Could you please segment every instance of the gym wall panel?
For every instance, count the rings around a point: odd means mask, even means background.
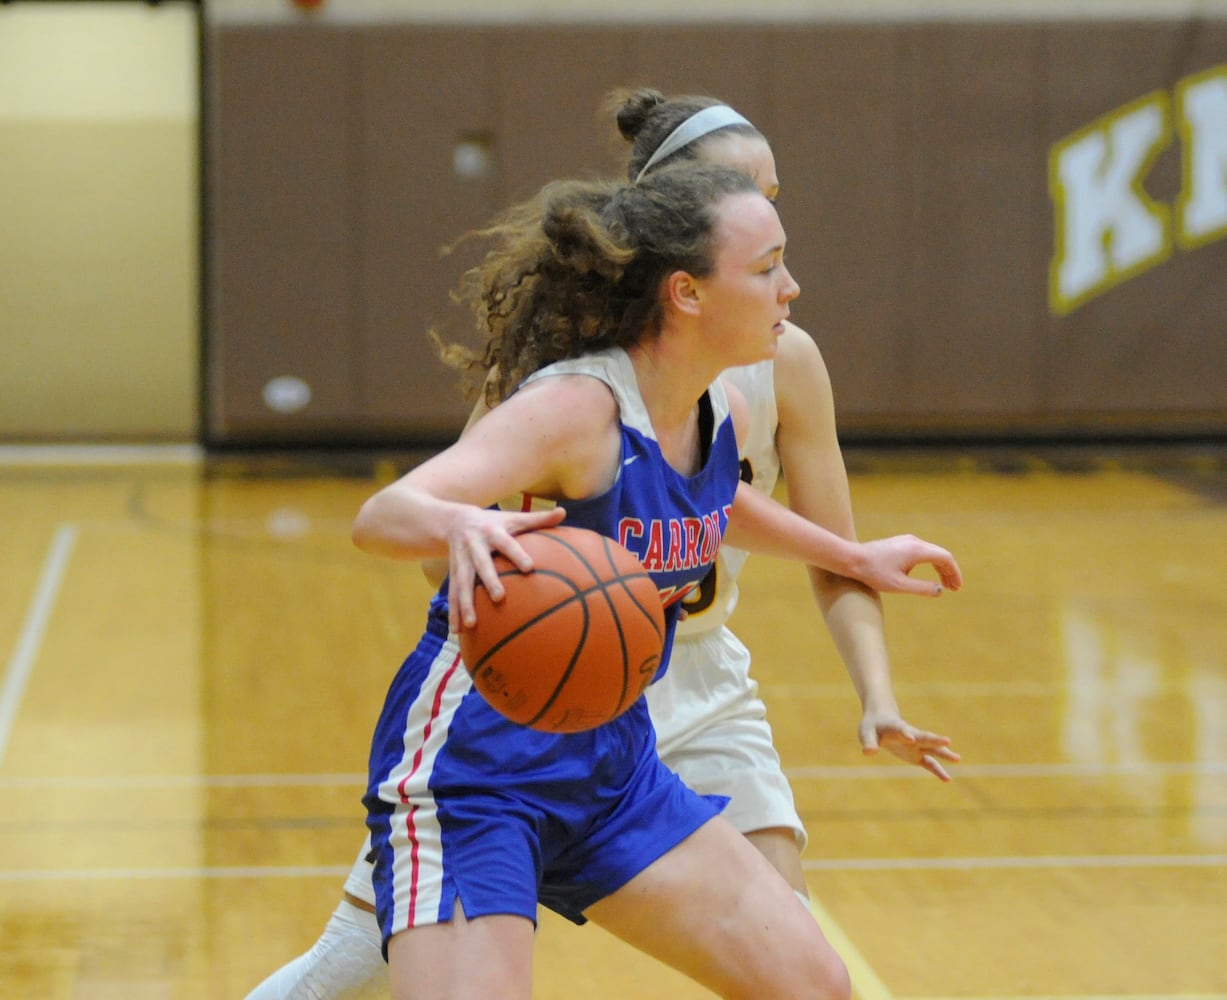
[[[424,334],[430,324],[463,337],[471,320],[447,299],[474,250],[441,257],[438,249],[553,177],[620,171],[625,151],[599,104],[614,85],[649,84],[669,92],[714,92],[745,111],[774,142],[783,189],[779,207],[790,237],[789,264],[804,289],[792,315],[820,343],[832,374],[841,429],[847,439],[1227,432],[1227,385],[1213,375],[1227,363],[1227,245],[1218,231],[1187,247],[1171,232],[1163,255],[1057,299],[1052,283],[1070,217],[1053,180],[1057,152],[1087,136],[1107,143],[1091,187],[1111,173],[1112,124],[1156,92],[1169,110],[1169,136],[1123,189],[1090,196],[1128,198],[1131,189],[1173,214],[1184,194],[1182,132],[1170,115],[1183,83],[1227,66],[1227,21],[1149,19],[1126,22],[988,18],[759,23],[315,23],[214,25],[211,172],[221,185],[211,207],[210,424],[215,443],[313,442],[437,443],[457,432],[467,409]],[[318,391],[301,411],[273,412],[261,396],[266,381],[291,367],[308,373]],[[1106,217],[1091,243],[1106,260],[1116,249],[1118,219]]]
[[[618,82],[652,86],[667,93],[702,93],[718,95],[738,104],[738,108],[748,117],[769,114],[776,101],[769,91],[772,32],[770,26],[756,23],[732,26],[688,23],[663,26],[641,26],[637,32],[632,78]]]
[[[359,127],[363,182],[358,189],[359,314],[351,337],[359,391],[355,404],[361,428],[372,434],[397,435],[410,427],[413,436],[429,439],[451,437],[469,410],[458,391],[456,377],[437,360],[425,334],[432,325],[453,339],[465,339],[467,314],[451,303],[450,294],[465,264],[476,262],[466,246],[447,256],[444,248],[462,233],[485,222],[505,201],[501,181],[498,110],[492,98],[498,37],[486,32],[395,27],[362,31],[358,37],[360,84],[354,117]],[[475,157],[487,151],[490,161],[475,160],[464,172],[456,169],[457,146],[466,141]]]
[[[907,96],[903,35],[891,27],[834,25],[775,31],[767,67],[776,110],[764,132],[772,141],[782,185],[779,207],[788,233],[787,263],[802,284],[802,294],[792,307],[793,319],[815,338],[833,377],[839,415],[850,422],[882,410],[882,400],[903,401],[908,395],[911,344],[904,322],[904,279],[908,269],[912,170],[908,169]]]
[[[610,87],[626,80],[637,34],[617,27],[559,27],[545,32],[538,28],[514,26],[507,29],[500,47],[496,87],[491,96],[496,107],[503,141],[503,168],[507,200],[528,198],[549,181],[560,177],[602,175],[621,170],[625,154],[611,121],[602,116],[601,103]]]
[[[986,417],[1003,422],[1040,411],[1039,384],[1044,353],[1034,341],[1034,331],[1043,324],[1046,230],[1044,152],[1040,143],[1040,114],[1035,98],[1041,34],[1034,26],[970,25],[921,25],[907,33],[905,62],[909,69],[907,167],[911,172],[902,249],[907,256],[907,390],[896,412],[941,423]]]
[[[357,318],[357,257],[353,205],[361,191],[351,93],[355,40],[351,35],[293,27],[220,33],[211,44],[214,109],[209,118],[208,298],[208,429],[213,440],[259,440],[269,435],[328,436],[359,424],[353,334]],[[266,395],[287,379],[297,380],[278,395]]]

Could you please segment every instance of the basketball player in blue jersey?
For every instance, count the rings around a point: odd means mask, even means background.
[[[723,624],[735,603],[735,577],[743,556],[727,548],[691,600],[670,671],[649,692],[649,704],[661,737],[662,756],[694,786],[733,795],[730,817],[803,895],[799,853],[804,835],[748,670],[748,655]],[[387,988],[383,964],[361,905],[372,898],[365,850],[345,886],[350,900],[339,907],[316,948],[263,983],[251,997],[357,997]],[[886,669],[854,671],[846,643],[839,643],[867,708],[862,732],[875,747],[879,733],[887,745],[945,778],[938,758],[957,759],[943,737],[917,730],[897,717]],[[730,373],[754,408],[750,443],[742,445],[744,463],[753,469],[755,486],[770,493],[780,466],[775,441],[779,410],[789,411],[787,399],[778,405],[770,361]],[[606,355],[582,361],[580,369],[611,386],[624,418],[643,442],[651,441],[651,425],[630,386],[627,355]],[[788,367],[797,366],[811,379],[816,357],[826,392],[803,394],[805,404],[829,409],[830,388],[812,340],[792,326],[780,338],[788,348]],[[733,146],[767,146],[739,117],[710,129],[715,138],[736,139]],[[643,123],[675,108],[654,92],[641,92],[626,105],[639,101]],[[829,589],[862,595],[876,608],[873,593],[838,576],[822,573],[817,579]],[[833,482],[824,488],[847,507],[842,461]],[[752,171],[774,196],[774,164],[768,161]],[[711,100],[694,107],[682,107],[682,123]],[[720,148],[702,133],[689,142]],[[576,523],[577,505],[567,502],[568,523]],[[790,495],[803,493],[790,477]],[[896,590],[897,581],[879,581]],[[718,662],[720,670],[713,679],[712,666]]]
[[[785,236],[774,208],[746,173],[714,165],[688,164],[650,172],[633,184],[563,182],[489,229],[497,242],[467,287],[490,338],[480,358],[492,407],[457,442],[367,500],[354,523],[354,542],[366,552],[402,560],[448,557],[448,577],[430,611],[426,633],[393,680],[372,740],[367,804],[377,903],[393,997],[531,997],[533,936],[539,903],[580,924],[588,919],[722,996],[847,999],[851,986],[842,962],[780,874],[718,814],[725,802],[696,794],[659,760],[646,702],[590,732],[562,735],[537,732],[506,721],[476,693],[459,657],[456,633],[475,623],[473,592],[481,584],[496,602],[504,592],[491,555],[499,551],[525,572],[532,566],[515,535],[562,521],[612,534],[621,520],[716,519],[734,543],[895,587],[919,560],[933,560],[958,585],[950,554],[908,536],[860,546],[818,527],[739,482],[738,438],[745,435],[745,403],[718,380],[723,369],[772,358],[797,287],[783,262]],[[700,582],[710,565],[670,571],[647,565],[663,592],[678,593]],[[562,505],[545,512],[510,512],[494,505],[515,493],[553,499]],[[632,552],[651,563],[639,539],[627,537]],[[677,602],[666,609],[666,628],[676,622]]]

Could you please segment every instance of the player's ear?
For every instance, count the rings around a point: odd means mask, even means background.
[[[666,297],[672,306],[681,312],[696,315],[701,310],[701,295],[697,280],[689,272],[679,270],[671,273],[666,280]]]

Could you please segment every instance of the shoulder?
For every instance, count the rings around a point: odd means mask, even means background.
[[[832,393],[829,373],[817,343],[806,331],[789,322],[785,324],[785,332],[780,338],[774,365],[774,385],[778,405],[781,409],[808,408],[828,400]]]
[[[566,437],[587,434],[597,427],[605,427],[618,418],[618,405],[611,386],[595,375],[561,372],[548,374],[526,383],[495,410],[508,406],[507,415],[517,417],[528,415],[543,421],[551,436]]]
[[[591,496],[606,490],[616,472],[621,443],[618,405],[609,387],[598,378],[576,374],[559,374],[530,381],[475,421],[461,440],[470,440],[473,447],[496,462],[514,461],[520,464],[527,481],[517,484],[516,491],[559,499]]]
[[[808,366],[817,365],[825,369],[820,350],[814,339],[805,330],[786,320],[784,333],[780,336],[775,361],[777,368],[782,360],[787,365],[793,363],[801,363]]]

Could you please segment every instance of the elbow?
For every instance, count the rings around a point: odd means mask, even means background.
[[[421,558],[428,553],[422,537],[414,528],[412,518],[399,508],[393,497],[377,494],[365,501],[359,510],[351,527],[351,540],[358,549],[367,554],[400,560],[412,560]]]
[[[379,534],[376,528],[377,520],[370,508],[372,503],[369,499],[360,509],[351,528],[351,539],[354,545],[360,550],[367,553],[374,553],[379,551]]]

